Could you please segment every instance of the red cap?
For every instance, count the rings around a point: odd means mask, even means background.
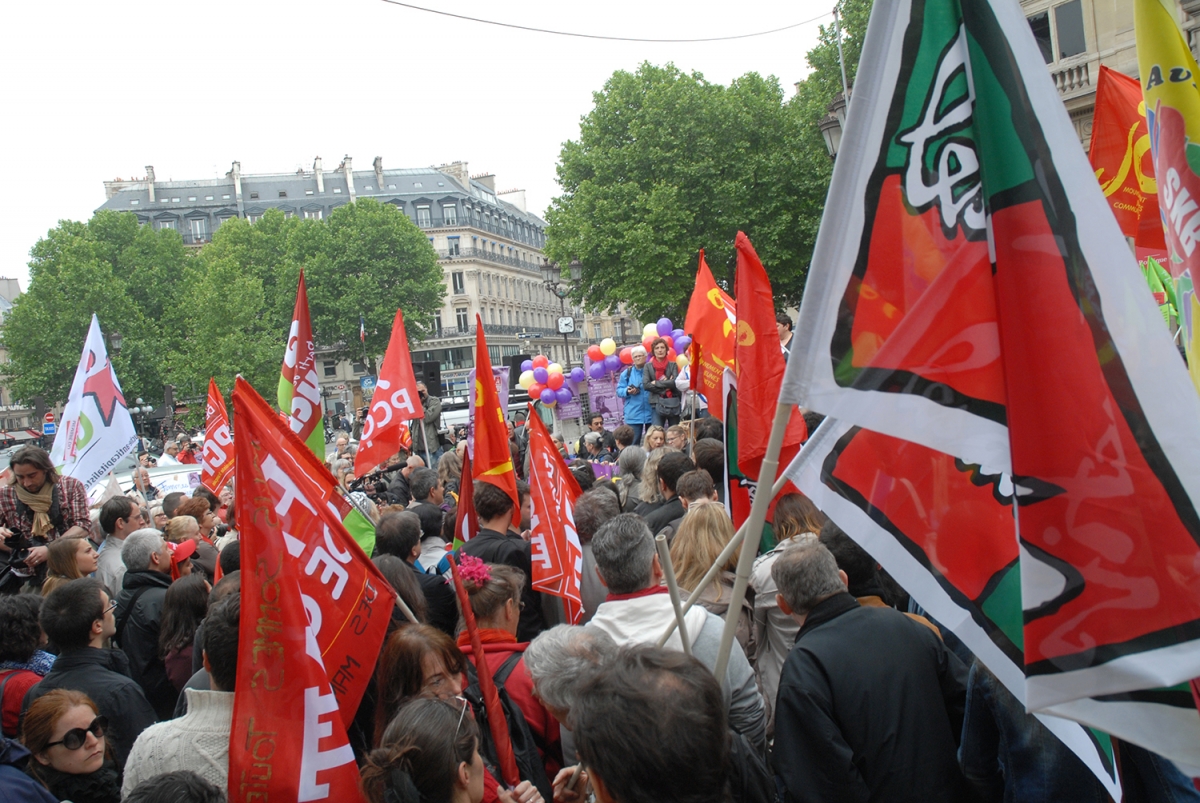
[[[172,555],[173,562],[177,564],[193,556],[197,547],[197,542],[193,539],[188,539],[179,543],[167,542]]]

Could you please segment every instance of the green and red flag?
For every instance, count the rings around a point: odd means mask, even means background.
[[[301,270],[293,316],[288,336],[278,389],[278,404],[281,411],[288,415],[293,432],[319,457],[324,457],[325,443],[319,379],[315,367],[315,354],[310,315],[303,270]]]
[[[1116,698],[1179,685],[1200,672],[1200,419],[1200,401],[1095,179],[1019,5],[1005,0],[876,0],[780,400],[835,416],[846,424],[946,455],[986,477],[1009,476],[1017,515],[1004,537],[1017,545],[1021,607],[1019,675],[987,664],[1032,711],[1078,720],[1193,766],[1200,766],[1200,740],[1183,756],[1145,708],[1111,706],[1102,721],[1079,711],[1089,698]],[[936,550],[961,556],[976,590],[979,577],[1003,581],[996,553],[981,545],[978,527],[945,529]],[[892,564],[875,554],[919,602],[933,593],[936,577],[921,561]],[[863,520],[825,508],[851,536],[870,544]],[[857,484],[867,519],[879,512],[869,485]],[[944,624],[966,633],[966,617],[949,615]],[[909,478],[903,469],[896,480],[934,482],[935,474]],[[925,499],[930,489],[917,487],[909,493]]]
[[[735,347],[736,308],[732,297],[717,285],[701,249],[699,255],[698,268],[694,288],[686,315],[684,327],[695,346],[691,369],[692,388],[707,398],[709,414],[720,420],[724,420],[722,392],[722,375],[725,369],[734,369]]]

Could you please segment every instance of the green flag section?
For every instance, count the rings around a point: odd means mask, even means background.
[[[303,270],[301,269],[292,323],[289,330],[277,395],[278,407],[287,415],[293,432],[321,459],[325,457],[325,438],[319,381],[315,366],[315,354],[310,315]]]
[[[1194,754],[1181,756],[1158,720],[1095,713],[1147,710],[1122,708],[1117,698],[1177,686],[1200,672],[1200,400],[1089,166],[1019,5],[1008,0],[876,0],[780,399],[977,468],[978,477],[1009,477],[1016,515],[1003,522],[1007,552],[991,552],[968,523],[944,530],[935,553],[960,559],[957,575],[973,578],[964,599],[985,607],[985,592],[1019,593],[1019,609],[1001,605],[985,632],[1021,649],[1015,655],[998,646],[982,659],[1033,711],[1074,718],[1196,767]],[[943,623],[956,628],[971,619],[961,605]],[[853,537],[866,538],[860,527],[825,509]],[[893,574],[918,598],[917,573]],[[1017,571],[998,575],[1002,557]]]

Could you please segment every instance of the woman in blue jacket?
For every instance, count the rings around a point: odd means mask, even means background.
[[[633,364],[624,368],[620,373],[617,380],[617,394],[624,399],[624,423],[632,428],[634,433],[634,443],[639,443],[644,431],[653,421],[653,413],[649,395],[643,387],[643,370],[647,360],[647,352],[643,346],[635,346],[631,351]]]

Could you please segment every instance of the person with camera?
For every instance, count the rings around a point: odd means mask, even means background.
[[[86,537],[91,532],[87,493],[82,483],[71,477],[59,475],[45,449],[27,445],[16,452],[9,462],[13,477],[10,484],[0,488],[0,537],[4,538],[0,550],[0,560],[8,564],[0,574],[0,591],[15,594],[26,581],[39,588],[45,577],[49,543],[59,538],[74,536]]]
[[[442,402],[440,398],[429,393],[425,383],[417,381],[418,394],[424,410],[423,425],[411,427],[413,439],[412,454],[424,456],[428,455],[431,465],[436,464],[444,450],[441,445],[438,431],[441,417]]]
[[[640,443],[645,429],[653,423],[654,416],[649,395],[646,390],[644,371],[647,361],[647,353],[644,347],[636,346],[631,349],[633,364],[624,368],[619,375],[617,385],[617,393],[624,401],[623,420],[633,431],[633,443]]]

